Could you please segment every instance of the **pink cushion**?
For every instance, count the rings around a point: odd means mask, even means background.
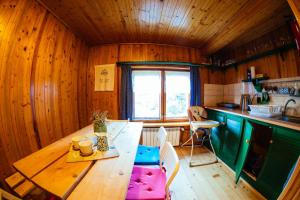
[[[141,166],[134,166],[129,185],[126,198],[128,200],[164,200],[166,195],[165,191],[166,181],[166,174],[159,168],[153,168]]]

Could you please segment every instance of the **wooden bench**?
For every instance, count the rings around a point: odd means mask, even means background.
[[[14,190],[15,193],[19,195],[18,196],[22,198],[26,196],[29,193],[35,188],[34,184],[28,180],[22,175],[18,172],[17,172],[5,179],[5,181],[12,190]]]
[[[0,188],[0,200],[4,199],[9,200],[21,200],[21,199],[5,191]]]

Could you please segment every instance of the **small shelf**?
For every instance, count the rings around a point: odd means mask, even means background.
[[[259,78],[255,78],[250,80],[242,80],[242,82],[253,82],[254,84],[258,84],[260,82],[264,81],[268,79],[268,77],[263,77]]]
[[[257,92],[261,92],[262,90],[262,83],[261,85],[262,81],[269,79],[267,78],[269,77],[260,77],[262,78],[257,78],[249,80],[242,80],[242,82],[252,82],[254,86],[254,88],[255,88]]]
[[[284,78],[276,79],[264,80],[259,81],[262,83],[276,83],[287,82],[291,82],[300,81],[300,76],[296,76],[298,77]]]

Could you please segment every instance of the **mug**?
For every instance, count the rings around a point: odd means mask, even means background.
[[[75,150],[79,150],[80,149],[79,145],[79,141],[80,143],[83,139],[84,141],[84,137],[80,136],[76,136],[72,138],[73,149]]]
[[[91,155],[93,152],[93,142],[90,140],[85,140],[80,142],[79,143],[80,151],[81,155],[86,156]]]

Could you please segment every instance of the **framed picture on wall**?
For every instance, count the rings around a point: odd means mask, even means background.
[[[95,91],[113,91],[114,89],[114,84],[115,68],[115,64],[107,64],[105,65],[96,65],[95,68]]]

